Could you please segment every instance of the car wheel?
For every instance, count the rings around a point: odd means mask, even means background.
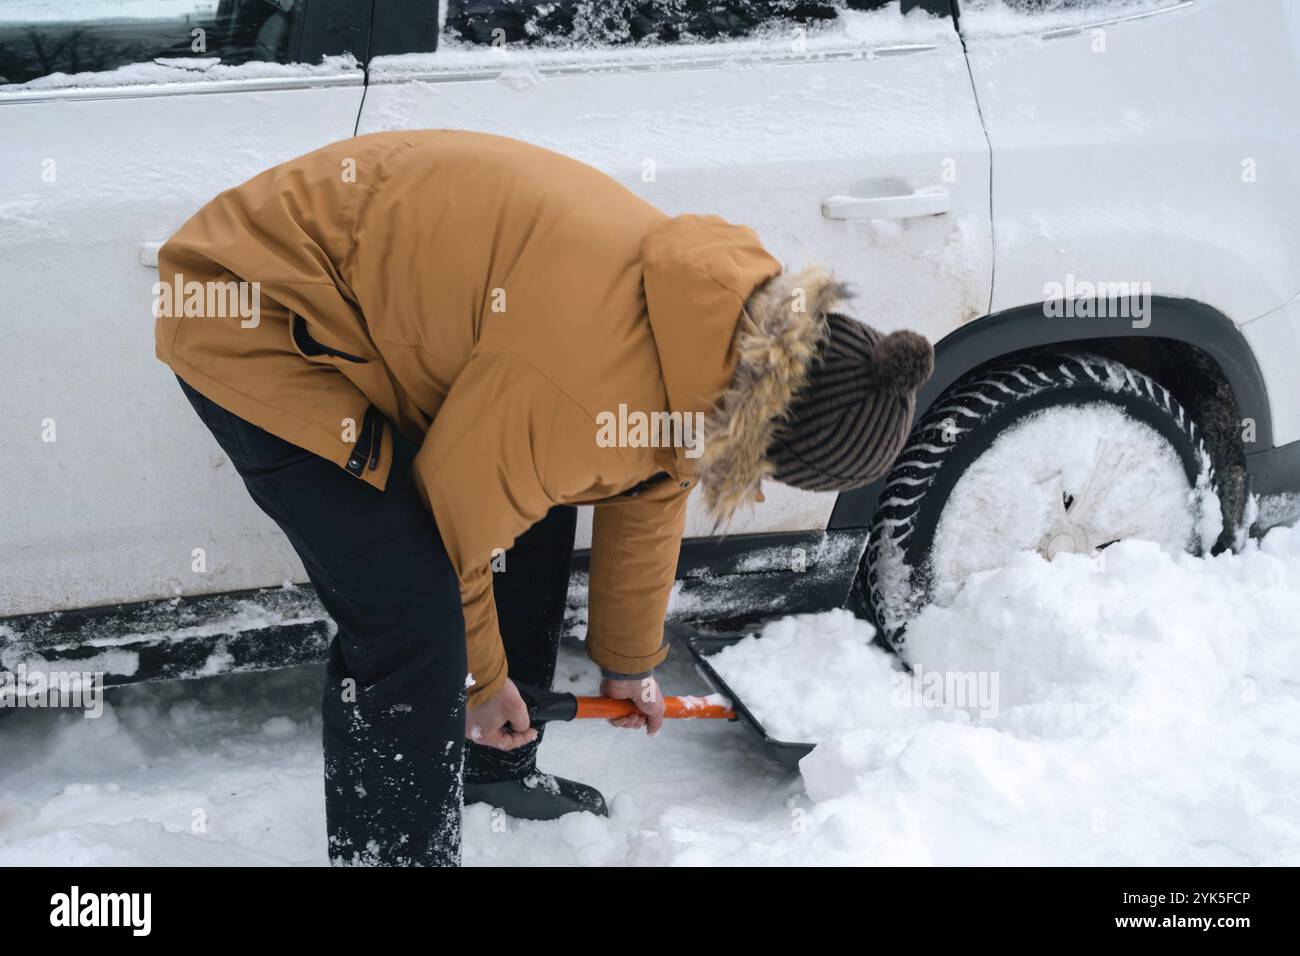
[[[1010,556],[1027,548],[1050,558],[1063,552],[1095,555],[1116,541],[1131,537],[1155,541],[1167,550],[1198,553],[1211,547],[1223,527],[1209,457],[1194,421],[1168,390],[1141,372],[1093,354],[1045,353],[974,372],[946,391],[922,418],[884,483],[856,585],[858,602],[869,608],[884,640],[899,648],[909,620],[927,603],[950,604],[971,574],[1002,566]]]

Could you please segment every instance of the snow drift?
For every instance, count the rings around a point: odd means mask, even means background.
[[[794,779],[765,763],[739,725],[680,721],[653,740],[595,723],[552,727],[542,752],[545,769],[594,782],[614,799],[610,820],[575,814],[555,823],[504,822],[482,805],[466,811],[466,863],[635,864],[1300,864],[1300,531],[1279,528],[1243,553],[1202,559],[1170,554],[1140,540],[1114,545],[1098,560],[1067,554],[1049,562],[1026,552],[1003,569],[977,574],[947,607],[923,610],[908,634],[909,677],[870,643],[870,628],[841,611],[773,623],[749,653],[749,678],[803,704],[797,711],[767,705],[774,725],[792,734],[815,731],[822,741]],[[0,863],[143,864],[324,863],[316,667],[291,671],[127,688],[114,692],[102,719],[22,711],[0,722]],[[996,707],[992,708],[908,686],[929,674],[996,675]],[[558,684],[565,690],[590,690],[597,674],[576,652],[565,652]],[[696,689],[680,652],[663,678],[674,693]]]

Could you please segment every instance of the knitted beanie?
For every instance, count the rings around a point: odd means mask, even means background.
[[[865,486],[884,474],[900,452],[910,431],[915,410],[916,393],[933,371],[933,349],[926,339],[914,332],[902,331],[884,335],[861,322],[837,313],[826,313],[826,332],[803,387],[796,393],[774,434],[767,454],[774,480],[809,491],[843,491]]]

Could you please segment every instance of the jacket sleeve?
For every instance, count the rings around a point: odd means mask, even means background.
[[[518,535],[542,518],[554,503],[544,487],[544,469],[560,398],[551,384],[532,368],[504,351],[486,351],[475,354],[451,387],[414,461],[416,483],[424,495],[459,581],[465,622],[471,700],[478,705],[495,695],[507,678],[506,658],[500,636],[493,592],[493,558],[509,549]]]
[[[589,624],[586,644],[589,656],[604,669],[625,674],[637,674],[653,668],[668,655],[663,643],[663,624],[677,566],[689,492],[672,479],[651,485],[637,496],[599,504],[595,508],[589,577]]]

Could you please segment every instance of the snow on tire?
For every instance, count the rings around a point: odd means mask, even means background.
[[[927,603],[949,604],[970,574],[999,567],[1017,551],[1035,550],[1049,558],[1066,551],[1096,556],[1113,541],[1136,537],[1153,540],[1169,551],[1208,551],[1222,528],[1218,499],[1213,490],[1210,459],[1194,421],[1167,389],[1135,369],[1093,354],[1047,353],[976,371],[954,385],[927,410],[887,478],[875,513],[857,584],[860,600],[870,608],[885,640],[900,647],[908,621]]]

